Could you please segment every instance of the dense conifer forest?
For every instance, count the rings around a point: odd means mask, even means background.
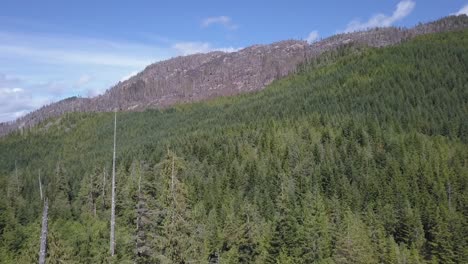
[[[426,35],[396,46],[378,49],[350,45],[302,65],[297,72],[270,85],[264,91],[192,104],[179,105],[169,109],[117,113],[116,180],[116,255],[111,258],[109,250],[114,113],[75,113],[49,120],[30,130],[15,133],[0,139],[0,263],[34,263],[38,261],[44,200],[48,199],[47,263],[468,263],[468,30],[456,32]]]

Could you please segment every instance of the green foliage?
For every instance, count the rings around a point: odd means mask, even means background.
[[[21,134],[17,133],[0,139],[0,263],[32,263],[37,261],[42,203],[39,192],[38,178],[40,170],[44,193],[50,199],[49,263],[299,263],[468,263],[468,253],[468,54],[468,31],[423,36],[397,46],[379,49],[349,47],[323,55],[319,60],[301,66],[299,71],[273,83],[261,92],[178,106],[169,109],[118,113],[117,142],[117,188],[116,257],[109,258],[110,180],[112,157],[113,113],[72,113],[40,125]]]
[[[376,263],[377,261],[371,240],[369,236],[367,227],[358,216],[349,211],[345,212],[343,221],[340,225],[339,232],[335,247],[334,257],[335,263]]]

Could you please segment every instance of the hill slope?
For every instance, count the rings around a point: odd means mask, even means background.
[[[126,81],[117,84],[102,95],[94,98],[71,98],[46,106],[23,117],[14,122],[0,124],[0,136],[6,134],[19,128],[26,129],[50,117],[56,117],[68,112],[111,111],[116,108],[131,111],[165,107],[178,103],[198,101],[211,98],[260,90],[273,81],[283,77],[295,70],[298,65],[315,58],[324,52],[331,51],[345,45],[362,45],[374,47],[382,47],[397,44],[414,37],[423,34],[456,30],[468,27],[468,17],[463,15],[443,18],[437,21],[419,25],[409,29],[393,28],[381,28],[360,32],[341,34],[319,41],[310,45],[304,41],[289,40],[266,45],[256,45],[231,53],[215,52],[179,57],[153,64],[149,66],[143,71]]]
[[[178,263],[215,261],[219,257],[227,263],[309,263],[316,261],[342,263],[393,263],[406,260],[413,263],[429,261],[444,263],[466,263],[468,259],[467,223],[468,215],[468,119],[468,30],[423,36],[397,46],[380,49],[350,47],[323,54],[310,64],[303,65],[296,73],[274,82],[263,91],[239,96],[215,99],[208,102],[176,106],[163,111],[123,112],[118,113],[118,157],[117,255],[115,259],[108,258],[109,184],[104,179],[110,170],[112,150],[112,113],[75,113],[51,120],[23,134],[16,133],[0,139],[0,217],[1,260],[6,263],[33,263],[37,257],[41,204],[37,185],[39,169],[51,206],[49,259],[71,263],[100,263],[111,261],[122,263]],[[175,184],[171,184],[171,175],[175,175]],[[15,175],[15,159],[19,171]]]

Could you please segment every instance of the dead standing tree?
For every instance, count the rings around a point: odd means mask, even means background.
[[[115,252],[115,167],[116,147],[116,116],[117,112],[115,110],[114,115],[114,142],[113,157],[112,178],[112,190],[111,211],[111,219],[110,223],[111,227],[110,236],[110,250],[111,256],[114,256]]]
[[[40,169],[39,172],[39,180],[38,178],[39,183],[39,187],[41,202],[43,199],[42,184],[40,172]]]
[[[48,225],[48,200],[46,197],[44,204],[42,220],[42,225],[40,243],[39,260],[39,264],[44,264],[46,259],[47,245]]]

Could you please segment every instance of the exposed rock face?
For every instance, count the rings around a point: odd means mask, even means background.
[[[268,45],[255,45],[233,53],[215,52],[178,57],[153,64],[135,76],[123,82],[117,84],[102,95],[92,98],[69,98],[41,108],[13,122],[0,124],[0,136],[7,134],[19,128],[28,128],[50,117],[55,117],[67,112],[78,111],[111,111],[116,108],[131,111],[170,106],[176,103],[198,101],[218,96],[231,95],[263,89],[267,85],[295,70],[297,65],[307,60],[313,59],[323,53],[351,43],[379,47],[393,45],[422,34],[462,29],[468,27],[468,17],[464,15],[456,17],[452,16],[433,22],[419,25],[411,29],[387,28],[380,28],[363,31],[336,35],[309,45],[306,41],[291,40],[278,42]]]

